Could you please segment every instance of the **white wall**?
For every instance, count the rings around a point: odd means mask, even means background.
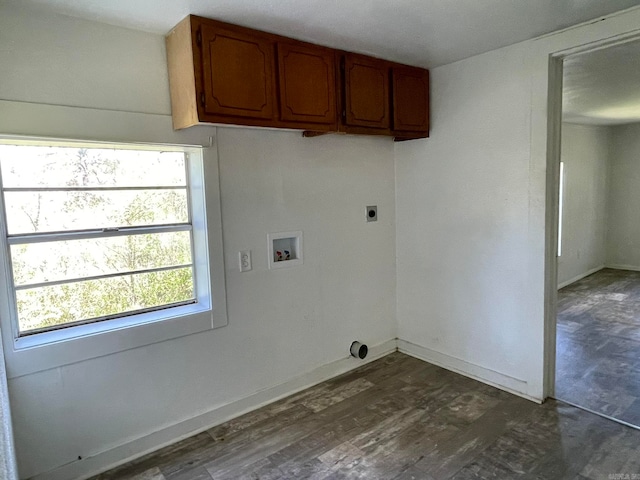
[[[612,146],[608,216],[607,262],[610,267],[640,270],[640,203],[640,124],[631,124],[622,126],[612,127]]]
[[[27,476],[118,447],[146,434],[285,381],[344,356],[344,346],[356,335],[372,345],[396,337],[394,250],[397,255],[397,318],[403,349],[535,399],[544,397],[545,313],[545,235],[548,65],[549,54],[638,29],[640,9],[432,70],[433,126],[430,139],[395,145],[396,197],[394,206],[393,146],[388,139],[361,137],[326,137],[302,140],[297,133],[225,129],[219,131],[222,203],[227,263],[229,327],[11,380],[10,386],[22,476]],[[161,37],[55,16],[23,15],[4,8],[0,16],[0,97],[15,100],[168,114],[168,97]],[[296,270],[266,271],[265,233],[286,228],[305,229],[305,265]],[[255,270],[247,275],[234,272],[236,251],[253,248]],[[378,224],[362,223],[363,205],[378,204],[380,217]],[[394,207],[397,213],[397,236],[394,244]],[[118,449],[122,457],[136,452]],[[13,74],[18,67],[31,75]]]
[[[4,357],[2,339],[2,334],[0,331],[0,478],[7,480],[16,480],[18,477],[16,456],[15,451],[11,413]]]
[[[52,104],[157,114],[170,114],[170,101],[167,91],[168,77],[163,39],[157,36],[92,22],[82,22],[60,16],[44,14],[34,10],[21,10],[0,4],[3,9],[0,19],[0,56],[2,68],[2,80],[0,84],[0,99],[32,102],[42,104]]]
[[[608,182],[611,144],[611,127],[578,125],[564,123],[562,127],[562,150],[561,159],[564,163],[565,178],[562,235],[562,254],[558,260],[558,285],[564,286],[605,265],[607,254],[606,238],[607,228],[607,212]]]
[[[565,163],[565,193],[562,254],[558,262],[558,286],[564,286],[601,267],[640,270],[640,226],[637,213],[640,206],[640,124],[607,127],[563,124],[562,147],[562,159]]]
[[[77,464],[103,468],[105,459],[117,461],[138,453],[137,446],[157,447],[153,433],[195,417],[211,422],[220,421],[215,409],[294,379],[345,358],[338,368],[355,368],[359,361],[346,361],[351,340],[360,339],[373,346],[395,339],[395,212],[393,142],[389,138],[337,136],[303,139],[299,132],[222,128],[217,131],[220,169],[229,323],[226,327],[9,380],[20,472],[22,478],[59,468],[39,478],[70,478],[84,470]],[[80,20],[3,8],[0,14],[0,99],[164,114],[169,114],[168,89],[162,37]],[[267,270],[267,232],[304,230],[304,266],[279,270]],[[254,271],[244,273],[237,272],[237,251],[252,249]],[[379,222],[365,222],[365,205],[378,204]]]
[[[529,196],[528,192],[530,127],[526,60],[527,44],[520,44],[431,70],[432,129],[428,140],[402,143],[396,146],[396,173],[398,301],[399,338],[421,347],[422,354],[432,361],[443,363],[533,396],[526,384],[536,376],[530,365],[535,346],[534,340],[536,323],[522,308],[531,293],[527,261],[531,254],[528,227]]]
[[[564,54],[583,45],[638,31],[640,10],[634,9],[608,18],[443,66],[432,70],[432,128],[429,140],[396,144],[397,272],[397,313],[400,349],[531,398],[543,399],[551,385],[549,377],[554,334],[549,298],[553,295],[547,278],[555,274],[553,236],[545,234],[549,225],[546,206],[550,200],[550,213],[555,207],[546,190],[547,174],[553,179],[553,164],[547,171],[549,68],[549,55]]]

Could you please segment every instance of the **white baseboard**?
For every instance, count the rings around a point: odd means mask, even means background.
[[[640,271],[640,266],[629,265],[625,265],[614,264],[610,265],[606,265],[606,267],[605,268],[621,270],[636,271]]]
[[[527,382],[523,380],[477,365],[455,357],[420,346],[404,340],[398,339],[398,351],[419,359],[484,383],[535,402],[542,403],[542,400],[531,396],[526,393]]]
[[[110,449],[61,466],[50,471],[33,476],[30,480],[63,480],[76,479],[83,480],[206,430],[239,416],[366,364],[393,352],[398,351],[535,402],[541,404],[541,399],[532,397],[525,393],[528,382],[400,339],[393,339],[370,348],[366,361],[362,361],[349,357],[344,358],[315,369],[281,384],[245,397],[127,442]]]
[[[586,272],[576,276],[568,280],[558,284],[558,290],[578,281],[605,268],[618,268],[616,267],[606,266],[603,264]],[[637,269],[640,270],[640,268]]]
[[[282,384],[258,392],[185,420],[132,440],[110,449],[67,464],[50,471],[36,475],[30,480],[55,480],[86,479],[92,476],[133,460],[158,449],[194,435],[256,409],[371,362],[397,350],[397,340],[393,339],[370,348],[366,361],[359,360],[350,356],[333,362],[294,378]]]

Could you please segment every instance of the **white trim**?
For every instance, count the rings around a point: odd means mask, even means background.
[[[561,399],[560,397],[555,400],[565,403],[574,407],[604,418],[609,420],[626,426],[640,431],[640,426],[632,424],[620,419],[606,414],[601,411],[597,411],[584,406],[576,404],[571,401]]]
[[[634,265],[609,264],[606,264],[603,268],[613,269],[620,270],[636,271],[640,271],[640,266]]]
[[[124,145],[128,148],[162,147],[187,152],[198,160],[188,162],[192,170],[191,197],[192,215],[199,211],[207,214],[193,217],[194,250],[204,252],[195,258],[196,288],[200,304],[177,307],[168,319],[158,322],[158,315],[142,314],[135,323],[128,316],[109,323],[110,331],[102,331],[105,327],[99,324],[83,325],[14,340],[9,322],[16,316],[10,300],[14,293],[4,279],[10,274],[6,264],[0,272],[0,301],[3,311],[4,350],[9,379],[81,361],[224,326],[228,324],[218,158],[215,142],[215,127],[196,127],[178,132],[173,130],[170,116],[18,102],[0,100],[0,139],[17,136],[19,141],[31,142],[36,139],[54,143],[63,141]],[[46,345],[34,345],[35,338],[44,339],[45,334],[53,342]],[[5,231],[0,240],[0,248],[7,249]],[[78,338],[68,339],[71,330],[77,328]],[[68,342],[77,342],[71,349]],[[197,272],[207,272],[204,276]]]
[[[77,240],[115,237],[148,234],[169,233],[187,231],[192,231],[192,227],[191,223],[184,223],[182,224],[173,224],[108,228],[75,230],[65,231],[41,232],[14,234],[7,235],[7,241],[9,245],[16,245]]]
[[[534,47],[539,54],[532,64],[532,96],[546,94],[547,101],[546,110],[538,108],[534,105],[531,112],[531,158],[544,158],[544,166],[546,170],[544,226],[545,236],[544,301],[543,398],[553,397],[555,393],[556,341],[557,313],[557,236],[558,220],[557,216],[559,177],[559,165],[561,156],[562,95],[563,79],[563,59],[570,55],[593,51],[636,40],[640,37],[639,23],[640,15],[640,8],[633,7],[626,10],[612,14],[599,20],[578,25],[535,39]],[[543,60],[546,64],[546,69],[542,70]],[[530,207],[534,206],[536,202],[530,202]]]
[[[565,162],[561,160],[559,166],[559,183],[558,206],[558,229],[557,252],[557,258],[562,256],[563,223],[564,211],[564,201],[565,183],[566,185],[565,176]]]
[[[154,185],[150,185],[146,186],[118,186],[120,187],[108,186],[91,187],[77,186],[55,187],[3,187],[4,192],[20,193],[43,192],[111,192],[134,191],[176,190],[183,190],[187,189],[187,185],[172,186]],[[7,143],[11,143],[10,138]],[[23,144],[23,139],[19,142]],[[6,139],[5,135],[2,139]],[[25,137],[18,137],[22,139]]]
[[[15,291],[25,290],[62,285],[90,281],[109,279],[126,276],[139,275],[150,273],[164,272],[174,270],[194,267],[192,263],[187,264],[180,264],[126,271],[120,271],[106,274],[96,275],[91,275],[83,277],[78,277],[64,278],[59,280],[43,281],[30,283],[26,283],[18,285],[14,284]],[[150,308],[157,309],[161,309],[171,305],[166,304]],[[193,302],[193,299],[187,299],[186,302]],[[185,301],[175,302],[184,305]],[[125,312],[119,312],[118,315],[123,314],[128,314]]]
[[[164,115],[114,111],[89,108],[41,104],[4,100],[0,100],[0,134],[8,136],[30,136],[42,139],[85,140],[93,143],[97,142],[130,143],[188,146],[211,146],[211,136],[215,134],[215,128],[208,126],[192,127],[178,131],[173,131],[171,115]]]
[[[220,184],[219,159],[215,137],[211,136],[212,147],[202,149],[203,163],[198,163],[203,169],[203,175],[192,176],[196,180],[202,178],[203,184],[190,183],[190,188],[194,198],[202,199],[202,204],[192,201],[191,208],[192,216],[200,209],[204,210],[206,217],[206,229],[201,228],[199,224],[202,220],[198,217],[194,216],[192,223],[194,230],[194,246],[198,249],[198,242],[204,242],[208,250],[208,258],[196,258],[196,272],[209,272],[208,284],[196,278],[197,295],[201,294],[200,289],[209,289],[212,298],[213,308],[213,329],[228,325],[226,282],[224,252]],[[207,262],[208,269],[198,268],[199,262]],[[198,195],[198,189],[204,190],[204,195]]]
[[[82,324],[20,337],[16,327],[15,296],[10,275],[2,278],[7,288],[0,290],[0,311],[2,327],[5,333],[4,337],[8,376],[12,378],[130,349],[216,328],[213,319],[209,257],[210,253],[206,243],[207,225],[204,209],[200,209],[199,217],[194,217],[193,235],[202,239],[194,242],[195,273],[197,303],[160,310],[124,316],[106,321]],[[183,151],[191,157],[187,163],[189,176],[197,185],[205,183],[205,168],[201,148],[186,147]],[[205,204],[204,189],[187,190],[194,205]],[[6,238],[2,237],[0,243],[6,251]],[[9,264],[11,260],[8,256],[0,261]],[[11,323],[15,326],[12,332]],[[119,147],[126,148],[126,144]]]
[[[369,348],[369,353],[365,361],[348,356],[320,367],[275,386],[236,400],[188,419],[147,434],[109,449],[31,477],[31,480],[48,480],[85,479],[140,457],[151,452],[207,430],[217,425],[264,406],[376,360],[397,350],[397,342],[395,338]]]
[[[5,349],[8,377],[13,378],[123,351],[175,338],[205,331],[215,328],[212,324],[212,313],[209,307],[196,304],[191,304],[161,311],[156,311],[114,319],[109,321],[86,324],[19,337],[12,342],[11,350],[6,346],[9,342],[5,339]]]
[[[435,365],[476,380],[499,389],[538,403],[542,403],[542,399],[536,398],[525,393],[528,382],[511,376],[440,352],[400,339],[398,339],[398,351]]]
[[[543,326],[543,370],[542,393],[543,399],[554,395],[555,386],[556,354],[556,330],[558,278],[559,203],[559,189],[562,125],[562,97],[563,59],[550,55],[547,61],[547,69],[546,82],[548,87],[547,100],[545,168],[546,168],[544,197],[545,203],[545,232],[544,271],[543,286],[544,290],[543,307],[544,311]],[[535,125],[532,121],[531,128],[532,140],[535,134]],[[533,142],[531,147],[533,152]]]
[[[9,395],[5,367],[5,362],[3,353],[2,336],[0,331],[0,477],[6,480],[18,480],[17,461],[15,453],[15,449]]]
[[[557,289],[559,290],[564,287],[576,282],[601,270],[605,268],[617,268],[615,267],[608,267],[603,264],[588,271],[578,275],[568,280],[558,284]],[[640,270],[640,268],[637,269]]]

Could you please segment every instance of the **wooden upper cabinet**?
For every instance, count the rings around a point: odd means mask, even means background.
[[[429,72],[423,69],[403,66],[392,68],[392,93],[393,131],[410,132],[429,132]]]
[[[307,130],[307,137],[325,132],[388,135],[402,140],[428,136],[429,77],[427,71],[361,55],[338,51],[272,34],[191,15],[178,24],[166,37],[167,55],[173,123],[175,130],[201,124],[229,124]]]
[[[275,51],[276,37],[266,33],[195,16],[188,16],[173,29],[166,37],[167,54],[173,123],[175,130],[203,123],[211,123],[278,127],[277,84]]]
[[[280,117],[282,121],[332,125],[334,130],[337,121],[336,112],[336,94],[335,55],[333,50],[308,44],[296,42],[280,42],[277,46],[277,52],[279,76],[279,89]]]
[[[383,129],[389,129],[390,125],[389,102],[389,65],[384,61],[369,57],[347,53],[343,57],[344,120],[345,125]]]
[[[205,101],[204,109],[207,114],[266,119],[276,118],[275,91],[275,57],[274,44],[271,40],[252,33],[248,33],[242,29],[229,29],[203,24],[201,30],[202,64],[204,97]]]

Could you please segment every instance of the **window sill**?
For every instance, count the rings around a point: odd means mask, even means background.
[[[13,349],[4,353],[11,358],[7,363],[9,379],[135,348],[213,329],[224,324],[215,324],[213,310],[205,306],[194,304],[122,318],[68,328],[19,338],[15,340]]]

